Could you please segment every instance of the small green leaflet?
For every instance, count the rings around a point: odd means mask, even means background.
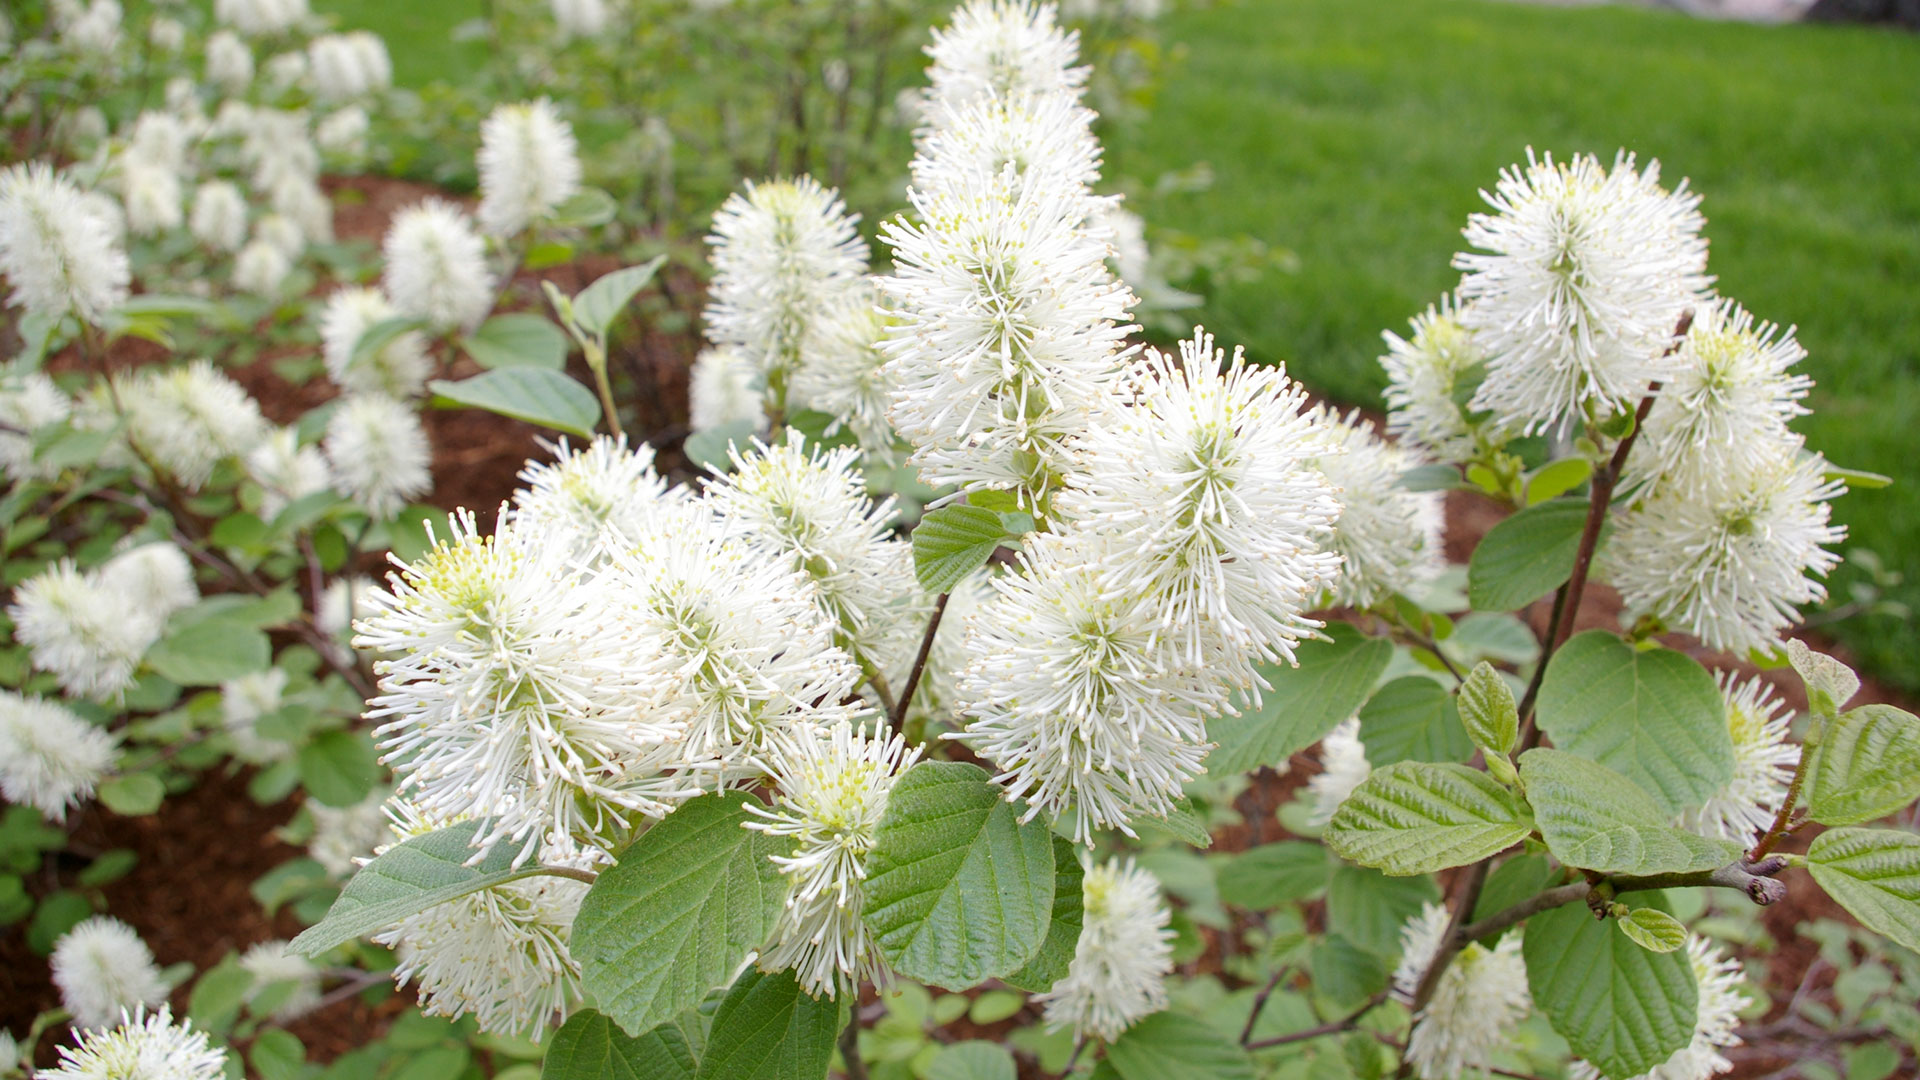
[[[928,512],[910,534],[916,575],[923,588],[934,594],[949,593],[958,583],[989,560],[1006,533],[1000,512],[957,502]]]
[[[428,388],[435,396],[435,404],[474,407],[522,421],[590,439],[601,418],[601,407],[593,392],[561,372],[533,367],[502,367],[461,381],[433,380]]]

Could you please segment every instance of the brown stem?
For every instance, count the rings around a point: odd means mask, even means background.
[[[1755,863],[1747,862],[1735,863],[1705,871],[1639,876],[1615,877],[1607,880],[1614,894],[1684,887],[1705,887],[1726,888],[1742,892],[1757,905],[1767,906],[1785,897],[1785,885],[1772,877],[1788,867],[1785,858],[1774,858]],[[1499,933],[1535,915],[1577,901],[1593,902],[1594,886],[1585,880],[1551,888],[1463,928],[1458,946]]]
[[[1343,1018],[1300,1031],[1267,1039],[1242,1043],[1249,1050],[1257,1050],[1304,1041],[1329,1035],[1338,1034],[1353,1030],[1364,1016],[1388,1000],[1388,992],[1384,990],[1377,993],[1361,1006]]]
[[[894,707],[891,727],[897,732],[902,730],[910,704],[921,680],[930,655],[931,649],[949,599],[950,593],[942,593],[937,599],[911,670]]]
[[[1243,1047],[1247,1046],[1251,1038],[1258,1019],[1269,999],[1289,970],[1284,966],[1275,971],[1255,997],[1249,1015],[1238,1040]]]
[[[857,1006],[850,1011],[850,1019],[840,1033],[837,1040],[846,1070],[847,1080],[867,1080],[867,1073],[858,1048],[858,1035],[860,1028],[859,1010]]]
[[[1791,815],[1797,803],[1806,778],[1809,763],[1824,736],[1825,718],[1815,716],[1801,747],[1793,776],[1772,824],[1750,852],[1748,858],[1755,861],[1767,856],[1776,844],[1797,827],[1789,825]]]

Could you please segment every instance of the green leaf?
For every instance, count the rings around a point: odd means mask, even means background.
[[[50,954],[58,940],[79,923],[94,914],[91,902],[85,896],[71,890],[62,889],[45,896],[36,907],[26,932],[27,944],[37,955],[46,956]]]
[[[910,535],[916,575],[923,588],[934,594],[947,593],[972,572],[987,563],[1000,541],[1006,534],[999,513],[967,504],[954,503],[926,513]]]
[[[325,805],[338,808],[351,807],[365,800],[382,775],[371,737],[363,732],[336,730],[322,733],[299,749],[297,756],[302,784],[309,796]]]
[[[1811,711],[1817,715],[1830,718],[1838,714],[1859,691],[1860,683],[1858,676],[1851,668],[1833,657],[1813,651],[1798,639],[1789,639],[1786,644],[1786,652],[1790,663],[1805,684]]]
[[[604,871],[586,897],[575,920],[570,947],[582,966],[583,981],[600,1008],[630,1033],[644,1033],[696,1005],[733,975],[749,952],[764,945],[786,896],[786,882],[769,858],[790,851],[787,841],[740,827],[754,818],[747,807],[762,805],[750,794],[734,792],[700,795],[651,828],[620,855],[618,864]]]
[[[927,1066],[926,1080],[1016,1080],[1016,1063],[1011,1055],[1004,1047],[977,1039],[943,1046]]]
[[[1529,507],[1496,524],[1476,546],[1469,561],[1469,600],[1474,610],[1506,612],[1523,608],[1559,587],[1569,579],[1588,511],[1586,501],[1564,498]]]
[[[1686,927],[1671,915],[1654,908],[1639,908],[1631,911],[1624,917],[1617,920],[1620,930],[1641,947],[1655,953],[1670,953],[1685,945],[1688,933]]]
[[[118,848],[101,853],[77,876],[78,884],[89,887],[100,887],[120,879],[133,870],[138,865],[138,854],[130,849]]]
[[[522,312],[493,316],[461,342],[471,357],[484,368],[531,367],[558,371],[564,368],[569,344],[564,332],[547,318],[536,314]]]
[[[1806,858],[1813,877],[1832,897],[1868,927],[1908,949],[1920,951],[1920,834],[1884,829],[1838,828],[1821,833],[1811,844]]]
[[[601,417],[601,406],[592,392],[563,373],[539,368],[512,367],[495,369],[461,381],[435,380],[429,383],[429,390],[445,402],[478,408],[504,416],[590,439]]]
[[[98,800],[115,813],[124,816],[143,816],[156,812],[164,800],[165,786],[155,774],[143,772],[111,778],[100,785],[97,792]]]
[[[575,325],[590,335],[604,336],[635,295],[651,281],[666,259],[663,254],[645,263],[611,272],[599,278],[572,299],[572,314]]]
[[[1452,694],[1434,680],[1418,675],[1399,678],[1380,688],[1360,711],[1360,735],[1369,762],[1378,768],[1404,761],[1463,761],[1471,756],[1473,749]]]
[[[1326,905],[1328,930],[1381,957],[1391,967],[1397,962],[1402,950],[1401,932],[1408,919],[1420,913],[1428,902],[1438,902],[1442,895],[1430,876],[1389,877],[1375,870],[1342,864],[1335,867],[1329,887]]]
[[[1213,1027],[1197,1019],[1178,1013],[1160,1011],[1137,1022],[1107,1048],[1106,1059],[1123,1080],[1253,1080],[1255,1073],[1251,1057],[1242,1047]]]
[[[1733,776],[1733,751],[1725,703],[1711,675],[1691,658],[1669,649],[1638,650],[1607,631],[1593,630],[1573,636],[1550,659],[1539,694],[1538,722],[1559,749],[1593,760],[1630,778],[1656,800],[1665,819],[1699,805],[1722,789]]]
[[[1540,832],[1553,855],[1568,866],[1602,872],[1638,875],[1705,870],[1729,863],[1740,851],[1735,845],[1698,836],[1666,824],[1668,815],[1653,798],[1621,774],[1570,752],[1540,748],[1522,754],[1519,771]]]
[[[1878,819],[1900,810],[1920,796],[1920,718],[1890,705],[1870,704],[1849,711],[1831,723],[1815,754],[1809,800],[1810,817],[1824,825],[1851,825]]]
[[[1884,474],[1849,468],[1828,462],[1823,469],[1823,478],[1827,480],[1841,480],[1851,489],[1864,490],[1881,489],[1891,486],[1894,482],[1893,478]]]
[[[183,686],[212,685],[265,669],[271,661],[270,641],[264,633],[243,621],[214,618],[173,626],[146,654],[145,663],[160,675]]]
[[[1440,464],[1429,464],[1415,467],[1402,472],[1395,485],[1404,490],[1415,492],[1424,492],[1462,489],[1466,487],[1456,466]]]
[[[1562,875],[1543,854],[1520,854],[1505,860],[1489,875],[1469,922],[1478,922],[1534,896],[1560,882]],[[1498,940],[1501,934],[1494,934],[1480,940],[1489,946]]]
[[[590,1009],[573,1014],[552,1038],[539,1074],[542,1080],[694,1080],[699,1065],[685,1035],[672,1023],[660,1025],[635,1038],[627,1035],[605,1015]]]
[[[1525,488],[1528,505],[1542,504],[1570,491],[1584,482],[1591,476],[1593,469],[1592,462],[1585,457],[1574,457],[1552,462],[1529,474]]]
[[[1309,954],[1309,969],[1313,989],[1340,1009],[1349,1010],[1359,1005],[1387,986],[1389,972],[1381,959],[1374,953],[1355,945],[1339,935],[1329,935],[1316,942]]]
[[[1284,841],[1260,845],[1230,857],[1217,865],[1216,876],[1220,901],[1252,911],[1270,910],[1282,904],[1304,899],[1326,888],[1330,879],[1331,865],[1321,845],[1303,841]]]
[[[259,1032],[250,1048],[248,1057],[255,1073],[262,1080],[298,1080],[306,1061],[306,1049],[298,1038],[282,1028],[269,1028]]]
[[[101,429],[76,429],[63,425],[49,425],[50,435],[35,435],[34,460],[50,469],[62,469],[93,464],[120,433],[118,426]]]
[[[1518,741],[1518,711],[1511,689],[1506,680],[1488,663],[1480,662],[1462,684],[1459,691],[1459,709],[1462,722],[1473,743],[1484,751],[1501,754],[1511,753]]]
[[[617,213],[618,203],[608,192],[596,187],[583,187],[554,208],[549,219],[551,224],[561,227],[585,228],[603,225],[613,220]]]
[[[516,852],[511,845],[498,845],[473,866],[464,865],[476,853],[471,843],[480,823],[469,821],[407,840],[373,859],[351,877],[323,920],[294,939],[288,948],[309,958],[350,941],[383,930],[416,913],[477,891],[539,873],[538,866],[528,865],[516,870],[510,864]]]
[[[883,954],[895,972],[931,985],[960,991],[1016,971],[1036,956],[1046,936],[1054,901],[1055,863],[1052,832],[1040,821],[1017,822],[1020,811],[983,769],[967,763],[922,761],[901,777],[894,787],[867,862],[865,917]]]
[[[428,325],[427,320],[416,316],[398,316],[379,321],[365,328],[354,344],[347,370],[351,371],[369,362],[382,351],[405,334],[416,331]]]
[[[255,976],[240,965],[234,955],[230,954],[218,964],[202,973],[194,982],[189,998],[188,1016],[196,1027],[219,1034],[224,1032],[232,1025],[255,982]]]
[[[1428,873],[1485,859],[1521,841],[1531,832],[1531,821],[1508,790],[1483,772],[1462,765],[1404,761],[1376,770],[1338,807],[1325,832],[1327,844],[1343,858],[1397,876]]]
[[[788,970],[772,975],[749,969],[734,982],[716,1011],[708,1038],[706,1056],[699,1067],[698,1080],[811,1080],[826,1076],[842,1020],[842,1007],[834,999],[809,997]]]
[[[717,427],[694,432],[683,443],[683,452],[692,464],[720,473],[731,470],[730,452],[735,446],[746,447],[755,434],[757,426],[750,420],[737,420]]]
[[[1331,640],[1302,642],[1294,651],[1298,666],[1259,665],[1260,673],[1270,685],[1258,709],[1246,708],[1237,716],[1221,716],[1208,723],[1208,736],[1218,744],[1207,763],[1209,773],[1230,774],[1283,763],[1295,752],[1313,744],[1362,707],[1394,653],[1388,640],[1367,637],[1345,623],[1333,622],[1325,628]]]
[[[1045,937],[1036,955],[1017,971],[1002,977],[1001,981],[1016,988],[1037,993],[1046,991],[1067,974],[1076,952],[1084,921],[1083,870],[1076,847],[1056,835],[1052,840],[1055,869],[1055,881],[1052,914]]]
[[[1522,942],[1530,993],[1555,1030],[1567,1039],[1575,1055],[1595,1064],[1607,1077],[1624,1078],[1644,1075],[1692,1041],[1698,993],[1686,953],[1656,953],[1645,950],[1605,922],[1594,919],[1584,904],[1570,903],[1530,918]]]

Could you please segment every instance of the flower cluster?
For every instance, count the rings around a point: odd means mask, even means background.
[[[1079,1039],[1096,1036],[1112,1042],[1138,1019],[1167,1007],[1164,977],[1171,972],[1173,931],[1169,927],[1171,917],[1156,877],[1146,870],[1116,859],[1087,868],[1083,878],[1083,924],[1068,974],[1035,1000],[1043,1003],[1049,1028],[1069,1027]]]

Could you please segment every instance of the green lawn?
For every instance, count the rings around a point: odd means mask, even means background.
[[[1299,253],[1299,268],[1219,290],[1199,319],[1263,359],[1284,359],[1309,386],[1358,403],[1377,402],[1379,331],[1394,328],[1458,280],[1447,265],[1477,194],[1526,149],[1610,154],[1621,146],[1661,160],[1670,181],[1689,176],[1704,195],[1719,286],[1764,318],[1797,326],[1818,388],[1803,430],[1838,463],[1909,477],[1892,490],[1852,494],[1838,508],[1856,543],[1911,571],[1902,599],[1920,608],[1920,473],[1906,467],[1920,430],[1920,37],[1870,29],[1709,23],[1639,8],[1560,8],[1471,0],[1221,0],[1165,19],[1160,32],[1176,53],[1150,123],[1108,143],[1109,172],[1151,191],[1158,176],[1205,162],[1216,180],[1206,191],[1144,196],[1133,204],[1151,223],[1202,236],[1251,235]],[[369,0],[321,0],[315,7],[387,34],[402,82],[459,75],[477,46],[449,44],[446,27],[478,12],[482,0],[419,4]],[[1920,627],[1885,617],[1844,624],[1838,632],[1886,678],[1920,689]]]

